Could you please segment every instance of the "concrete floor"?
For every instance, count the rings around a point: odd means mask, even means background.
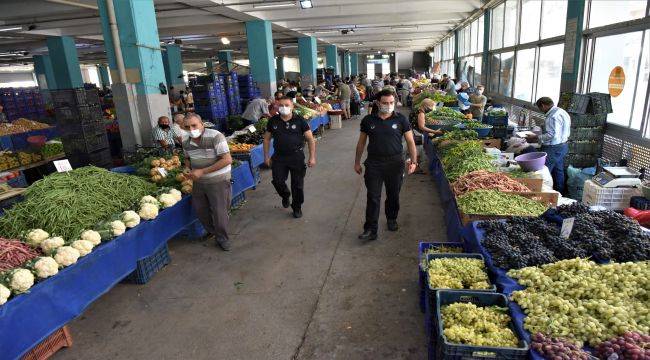
[[[292,219],[289,211],[283,208],[270,183],[270,171],[263,171],[261,185],[247,193],[248,202],[233,215],[231,223],[233,250],[226,254],[211,243],[178,239],[170,242],[172,263],[161,271],[146,286],[119,284],[95,303],[79,318],[71,324],[74,346],[56,353],[55,359],[384,359],[426,359],[426,343],[422,315],[418,309],[417,244],[423,240],[444,241],[443,213],[432,181],[428,175],[408,175],[401,194],[400,230],[394,234],[385,230],[385,218],[380,221],[380,240],[364,244],[356,238],[362,229],[365,207],[365,188],[361,177],[353,171],[354,150],[358,134],[359,120],[344,121],[344,129],[327,131],[317,145],[318,161],[316,168],[308,170],[303,219]]]

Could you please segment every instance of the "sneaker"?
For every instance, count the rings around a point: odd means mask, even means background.
[[[301,218],[303,214],[302,213],[301,209],[295,209],[294,208],[293,213],[294,218]]]
[[[368,240],[368,241],[377,239],[377,233],[371,230],[365,230],[365,231],[357,237],[361,240]]]
[[[290,197],[285,197],[283,198],[282,199],[282,204],[283,208],[288,208],[290,205]]]
[[[397,231],[398,229],[398,225],[397,220],[393,219],[389,219],[388,221],[387,219],[388,230],[391,231]]]
[[[215,241],[217,245],[218,246],[224,251],[230,251],[231,247],[231,245],[230,241],[226,239],[227,240],[220,240],[222,241],[217,240]]]

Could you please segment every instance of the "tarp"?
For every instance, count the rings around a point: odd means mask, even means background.
[[[191,208],[191,196],[187,196],[174,206],[161,211],[158,217],[151,221],[145,221],[111,241],[100,244],[92,253],[82,258],[75,264],[62,270],[56,275],[38,283],[30,289],[29,293],[15,297],[0,307],[0,354],[2,359],[16,359],[20,357],[52,333],[83,313],[87,307],[136,269],[136,262],[153,254],[159,247],[197,219]]]
[[[248,162],[242,161],[240,166],[232,169],[231,173],[232,193],[232,197],[241,194],[243,192],[256,186],[255,180]]]

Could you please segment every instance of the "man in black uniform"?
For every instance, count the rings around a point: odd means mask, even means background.
[[[383,90],[377,94],[379,112],[365,116],[361,122],[361,130],[356,149],[355,166],[355,171],[361,175],[363,171],[361,164],[361,159],[368,140],[368,155],[364,163],[365,167],[365,173],[364,177],[367,190],[366,220],[363,233],[359,235],[359,239],[366,240],[375,240],[377,235],[382,187],[385,183],[386,194],[385,211],[389,231],[398,231],[397,219],[399,208],[399,194],[403,180],[405,164],[403,156],[402,136],[406,141],[410,158],[406,163],[409,175],[415,171],[417,162],[417,155],[415,143],[408,119],[402,114],[395,112],[395,94],[389,90]]]
[[[309,158],[306,166],[312,167],[316,165],[315,141],[309,125],[304,119],[293,113],[293,100],[287,96],[279,99],[279,114],[272,117],[268,122],[267,129],[264,135],[264,153],[266,165],[271,167],[274,187],[282,199],[283,208],[288,208],[290,204],[293,210],[293,217],[298,218],[302,217],[301,205],[304,201],[303,185],[306,172],[305,157],[303,149],[306,139],[309,149]],[[274,142],[274,154],[272,158],[269,157],[269,152],[271,137]],[[287,188],[286,179],[291,172],[291,191]],[[290,199],[293,193],[291,204]]]

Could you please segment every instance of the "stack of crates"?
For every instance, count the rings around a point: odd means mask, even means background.
[[[234,71],[229,73],[223,74],[218,75],[224,81],[227,97],[227,101],[228,111],[229,115],[240,115],[242,112],[242,107],[240,97],[238,74]]]
[[[8,120],[11,121],[21,118],[26,118],[32,120],[38,120],[46,117],[45,105],[38,88],[34,87],[32,88],[0,88],[0,103],[3,107]]]
[[[574,93],[562,93],[558,106],[564,109],[570,114],[571,120],[571,134],[569,140],[569,150],[565,162],[565,166],[571,165],[578,168],[592,167],[596,165],[597,160],[602,154],[603,141],[607,118],[607,114],[612,112],[611,101],[610,95],[599,93],[578,94]]]
[[[500,139],[504,140],[508,137],[509,133],[508,126],[508,118],[509,120],[508,114],[499,116],[485,115],[483,117],[483,123],[487,124],[492,126],[491,137]]]
[[[212,122],[217,126],[217,130],[224,131],[224,128],[228,114],[226,94],[225,93],[225,85],[222,78],[217,75],[214,74],[210,75],[197,77],[196,81],[190,83],[194,100],[195,112],[205,120]]]
[[[112,160],[104,120],[97,89],[73,88],[75,89],[52,90],[51,96],[54,107],[57,125],[63,144],[65,152],[73,168],[91,164],[100,167],[112,167]]]
[[[239,89],[239,93],[241,100],[241,105],[243,108],[253,99],[262,95],[258,87],[254,83],[252,75],[239,75],[238,78]]]

